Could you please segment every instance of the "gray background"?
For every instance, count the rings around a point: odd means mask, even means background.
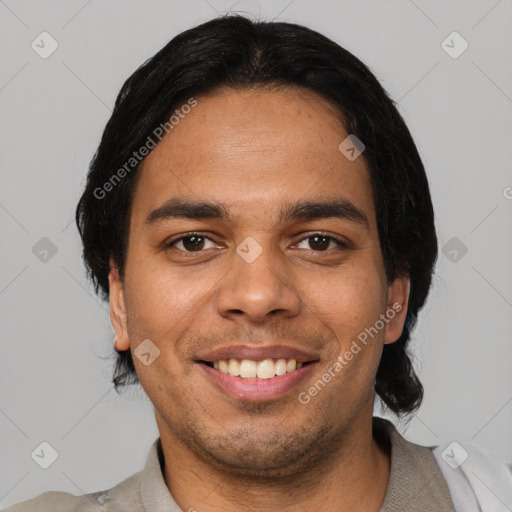
[[[447,256],[441,252],[432,293],[414,334],[415,363],[426,389],[425,403],[410,422],[398,425],[407,438],[424,445],[441,444],[456,439],[481,446],[500,459],[512,462],[512,339],[512,273],[510,269],[512,221],[511,129],[512,97],[512,1],[325,1],[288,0],[227,2],[220,0],[158,1],[0,1],[0,67],[1,149],[0,225],[2,236],[0,276],[0,315],[2,332],[0,380],[0,503],[2,508],[50,489],[78,494],[109,488],[141,468],[150,444],[157,436],[151,405],[142,392],[135,391],[119,398],[111,388],[113,334],[106,305],[98,301],[86,279],[80,256],[81,247],[73,216],[88,166],[123,80],[177,33],[230,9],[305,24],[336,40],[367,63],[396,101],[416,141],[430,179],[441,249],[448,242]],[[45,440],[58,451],[58,459],[45,471],[29,455]],[[43,30],[49,32],[60,47],[45,60],[30,47]],[[450,57],[440,44],[455,30],[470,44],[459,58]],[[58,252],[42,253],[48,243],[43,237],[50,239]],[[459,51],[461,41],[447,42]]]

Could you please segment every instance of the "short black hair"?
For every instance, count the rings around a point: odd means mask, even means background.
[[[428,295],[438,251],[432,203],[425,170],[411,135],[395,104],[366,65],[344,48],[316,31],[296,24],[249,19],[238,15],[225,15],[180,33],[140,67],[126,80],[115,102],[115,107],[90,166],[85,190],[76,208],[76,221],[83,244],[83,256],[88,276],[105,301],[109,295],[109,259],[113,258],[123,280],[128,242],[130,211],[140,163],[132,161],[133,168],[126,167],[136,150],[144,146],[157,127],[167,124],[174,110],[190,100],[224,87],[236,90],[258,87],[284,87],[302,88],[316,93],[336,107],[347,133],[355,135],[365,146],[363,157],[369,169],[380,242],[388,283],[399,276],[409,275],[411,286],[407,316],[402,334],[396,342],[384,346],[376,377],[375,391],[386,406],[397,414],[410,413],[419,407],[423,398],[423,387],[414,370],[406,349],[418,315]],[[131,354],[128,349],[118,353],[113,379],[115,390],[138,381]]]

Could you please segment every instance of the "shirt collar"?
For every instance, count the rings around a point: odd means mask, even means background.
[[[141,500],[146,511],[157,512],[182,512],[172,497],[166,484],[164,478],[164,457],[160,438],[155,440],[150,449],[142,475],[140,487]]]
[[[407,510],[411,512],[417,512],[453,510],[453,505],[448,488],[435,461],[430,448],[417,445],[406,440],[401,436],[392,423],[385,419],[373,417],[373,435],[381,447],[390,454],[391,460],[390,476],[384,502],[379,512],[391,512],[399,510]],[[140,489],[141,501],[146,511],[157,512],[182,512],[172,497],[164,479],[165,462],[160,437],[152,443],[141,478]]]

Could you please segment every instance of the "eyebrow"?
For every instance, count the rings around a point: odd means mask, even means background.
[[[280,223],[309,220],[309,221],[330,218],[338,218],[359,224],[369,229],[369,222],[367,216],[349,200],[342,198],[337,199],[300,201],[296,203],[288,203],[281,208],[279,218]],[[189,199],[175,198],[170,198],[161,206],[150,212],[145,221],[145,225],[152,226],[168,219],[181,218],[196,220],[217,220],[230,221],[228,210],[224,204],[205,201],[194,201]]]
[[[350,221],[364,226],[369,230],[369,222],[365,213],[354,205],[351,201],[343,198],[319,201],[303,201],[293,204],[286,205],[282,208],[280,216],[280,222],[290,222],[304,220],[313,220],[331,218],[338,218]]]
[[[227,210],[222,204],[203,201],[196,202],[187,199],[171,198],[160,207],[152,211],[147,217],[145,221],[145,225],[151,226],[167,219],[178,218],[183,218],[195,220],[206,219],[219,219],[227,221],[229,217]]]

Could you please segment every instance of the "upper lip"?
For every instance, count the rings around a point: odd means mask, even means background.
[[[268,359],[294,359],[299,363],[304,363],[318,360],[319,356],[298,348],[281,345],[253,346],[241,345],[233,345],[225,347],[219,347],[201,355],[197,360],[211,362],[222,360],[236,359],[240,360],[245,359],[257,361]]]

